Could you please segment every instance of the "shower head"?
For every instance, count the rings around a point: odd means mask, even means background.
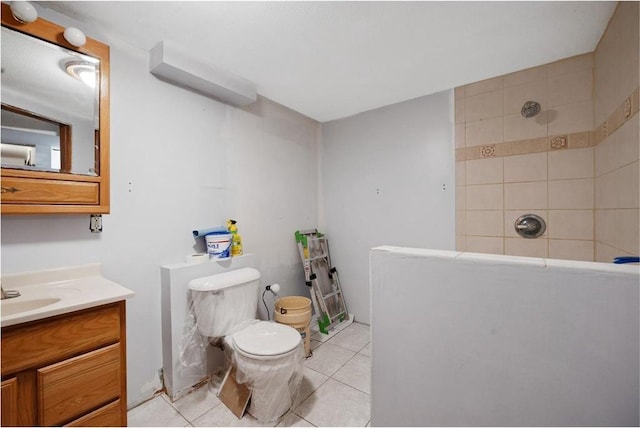
[[[535,116],[541,111],[541,107],[539,103],[534,101],[526,101],[521,110],[521,115],[525,118],[530,118]]]

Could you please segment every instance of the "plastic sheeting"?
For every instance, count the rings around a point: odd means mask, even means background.
[[[213,275],[209,278],[217,278],[219,283],[221,277],[234,281],[241,281],[242,271],[247,271],[244,282],[237,282],[235,286],[221,288],[217,285],[210,285],[215,290],[190,290],[190,299],[201,334],[207,337],[222,337],[228,335],[236,326],[244,321],[255,318],[258,301],[258,285],[257,278],[251,277],[253,269],[246,268],[226,273]],[[207,280],[207,276],[191,282]]]
[[[305,356],[304,346],[302,340],[293,351],[286,354],[268,359],[256,359],[247,357],[235,351],[231,352],[231,363],[237,368],[236,381],[248,384],[252,392],[251,400],[247,411],[261,423],[270,423],[276,421],[289,410],[296,402],[303,374],[302,369]]]
[[[177,368],[178,371],[188,367],[196,367],[205,365],[207,359],[206,354],[209,343],[209,338],[202,335],[197,328],[196,318],[193,301],[190,291],[188,298],[187,310],[185,312],[185,316],[182,339],[180,347],[180,357],[179,364]]]
[[[261,360],[247,357],[234,350],[230,335],[258,322],[260,320],[251,320],[242,322],[230,329],[229,334],[223,342],[227,363],[236,366],[236,382],[248,384],[252,392],[251,400],[247,411],[261,423],[265,424],[277,421],[282,416],[296,403],[303,374],[302,370],[305,357],[304,345],[302,340],[294,350],[283,355]],[[203,336],[197,327],[195,305],[190,297],[188,310],[186,312],[182,342],[180,348],[180,362],[178,370],[190,367],[206,365],[207,355],[207,348],[213,338]]]

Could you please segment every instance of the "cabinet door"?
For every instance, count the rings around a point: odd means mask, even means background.
[[[18,395],[17,378],[13,377],[2,382],[0,391],[1,397],[1,422],[2,426],[14,426],[18,425]]]

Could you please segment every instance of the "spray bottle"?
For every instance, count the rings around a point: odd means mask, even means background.
[[[243,255],[242,241],[241,237],[238,233],[236,223],[238,223],[234,220],[230,219],[227,221],[227,225],[228,231],[232,234],[231,251],[231,257]]]

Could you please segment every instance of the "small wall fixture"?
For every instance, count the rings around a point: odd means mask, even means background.
[[[546,229],[546,224],[543,218],[535,214],[526,214],[517,218],[514,224],[515,231],[522,237],[528,239],[534,239],[539,237],[543,235]]]
[[[27,1],[11,1],[10,7],[13,17],[18,21],[22,23],[30,23],[36,21],[38,17],[38,13],[32,4]]]
[[[102,226],[102,215],[100,214],[91,214],[90,217],[90,231],[93,233],[101,233],[103,229]]]
[[[534,117],[538,114],[539,114],[541,110],[541,106],[538,102],[534,101],[526,101],[521,110],[521,115],[525,118],[530,118]]]
[[[78,47],[83,47],[86,43],[86,37],[82,31],[75,27],[69,27],[64,30],[63,35],[66,40],[72,45]]]

